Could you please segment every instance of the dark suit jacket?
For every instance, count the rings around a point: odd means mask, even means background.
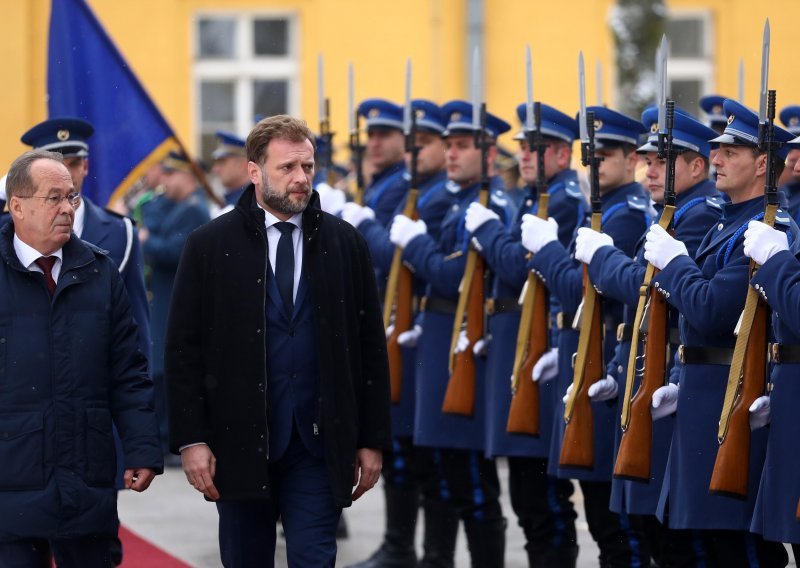
[[[274,309],[267,299],[267,245],[263,212],[255,205],[254,188],[250,185],[234,209],[193,232],[186,243],[176,277],[166,337],[165,364],[170,410],[170,444],[173,451],[186,444],[206,441],[217,458],[216,485],[223,499],[256,499],[269,497],[268,460],[262,448],[269,435],[267,422],[265,310]],[[307,356],[317,357],[320,377],[319,399],[325,458],[336,504],[343,507],[350,504],[357,448],[384,448],[390,444],[390,409],[388,369],[383,326],[373,269],[365,241],[351,225],[320,210],[315,192],[303,216],[303,263],[314,304],[314,323],[318,349]]]

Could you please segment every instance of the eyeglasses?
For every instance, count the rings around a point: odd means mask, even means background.
[[[60,206],[62,202],[66,199],[73,208],[77,208],[79,206],[81,198],[81,194],[77,192],[73,192],[66,195],[67,196],[61,195],[39,196],[34,195],[28,196],[18,196],[22,199],[33,198],[42,199],[45,205],[51,208],[56,208]]]

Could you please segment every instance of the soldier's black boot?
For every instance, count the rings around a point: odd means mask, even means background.
[[[471,519],[463,521],[467,537],[472,568],[495,568],[504,566],[505,539],[506,519],[501,518],[488,521]]]
[[[418,564],[419,568],[453,568],[456,542],[459,519],[451,504],[439,501],[427,500],[424,506],[424,536],[423,549],[424,555]]]
[[[350,566],[349,568],[416,568],[417,561],[414,543],[419,505],[419,493],[416,489],[410,490],[399,489],[387,484],[384,487],[386,503],[386,529],[384,537],[384,541],[378,550],[366,560]]]
[[[529,561],[529,568],[575,568],[578,555],[578,546],[573,547],[559,548],[549,548],[538,553],[532,553],[529,549],[528,553]]]

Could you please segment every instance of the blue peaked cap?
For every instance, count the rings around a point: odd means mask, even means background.
[[[757,114],[735,100],[725,98],[724,107],[727,117],[727,124],[723,134],[711,140],[711,142],[754,147],[758,145],[758,129],[759,123]],[[775,124],[774,129],[776,141],[784,143],[778,151],[778,155],[781,159],[785,159],[790,149],[786,144],[794,139],[794,135]]]
[[[718,135],[717,132],[706,126],[682,109],[675,107],[675,113],[673,123],[673,144],[678,147],[693,151],[707,158],[710,158],[711,145],[709,141]],[[636,151],[640,153],[658,151],[658,107],[650,106],[642,113],[642,123],[645,128],[650,131],[647,142]]]
[[[796,105],[791,105],[782,109],[779,115],[779,118],[789,132],[796,136],[800,135],[800,106]]]
[[[579,126],[577,120],[554,108],[541,102],[541,131],[542,135],[562,140],[571,144],[579,135]],[[525,139],[527,133],[526,122],[526,103],[521,103],[516,110],[517,115],[522,125],[522,129],[513,139],[520,140]],[[534,130],[537,128],[534,123]]]
[[[463,100],[454,100],[445,104],[442,108],[443,113],[447,118],[447,127],[443,136],[447,136],[458,133],[473,133],[475,130],[472,123],[473,113],[473,108],[471,103]],[[487,112],[486,115],[486,130],[489,135],[495,138],[511,129],[510,125],[500,118]]]
[[[432,132],[439,135],[443,134],[447,125],[447,118],[440,107],[431,101],[423,99],[414,99],[411,103],[412,109],[415,114],[416,120],[416,127],[419,129]]]
[[[594,111],[595,141],[598,148],[622,144],[639,145],[640,137],[646,130],[640,122],[618,112],[601,106],[589,106],[586,111]]]
[[[384,99],[373,98],[364,100],[358,107],[357,112],[365,118],[367,130],[374,127],[393,128],[403,131],[403,111],[402,107]]]
[[[727,122],[727,116],[724,110],[724,102],[726,98],[719,95],[713,94],[702,97],[699,102],[700,107],[705,113],[707,117],[708,125],[712,127],[715,125],[724,126]]]
[[[89,147],[87,141],[94,131],[92,124],[79,118],[72,117],[50,118],[34,126],[22,135],[21,142],[35,149],[47,150],[61,153],[65,158],[74,156],[85,157],[89,155]]]
[[[229,156],[245,156],[245,140],[231,133],[222,131],[217,131],[215,135],[217,139],[217,146],[212,153],[212,159],[217,160]]]

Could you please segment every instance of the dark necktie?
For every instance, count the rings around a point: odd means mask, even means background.
[[[278,243],[276,259],[275,274],[279,291],[284,304],[286,314],[291,317],[293,310],[293,292],[295,267],[294,250],[292,235],[295,225],[288,222],[279,222],[274,224],[274,227],[282,233]]]
[[[40,267],[43,271],[48,289],[51,295],[55,292],[56,287],[56,283],[53,277],[52,272],[53,267],[57,259],[55,256],[50,256],[46,257],[40,257],[34,261],[36,265]]]

